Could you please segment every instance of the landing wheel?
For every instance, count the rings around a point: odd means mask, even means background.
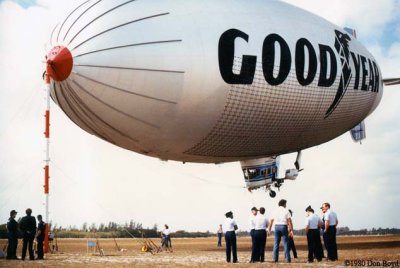
[[[271,190],[269,193],[270,197],[273,198],[276,196],[276,192]]]

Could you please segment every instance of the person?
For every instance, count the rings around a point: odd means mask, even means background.
[[[26,216],[23,217],[20,222],[20,230],[22,231],[23,241],[22,255],[21,259],[24,260],[26,255],[26,251],[28,247],[29,252],[29,256],[30,260],[34,260],[33,243],[34,238],[36,233],[36,221],[35,217],[31,216],[32,212],[33,211],[29,208],[27,209],[26,210]]]
[[[287,201],[283,199],[278,202],[278,208],[274,212],[268,226],[268,235],[270,235],[273,223],[275,227],[275,232],[273,252],[273,261],[278,263],[279,257],[279,247],[281,239],[283,238],[283,242],[286,261],[287,263],[291,263],[291,259],[289,249],[289,240],[288,236],[293,234],[293,227],[291,217],[289,212],[286,208]]]
[[[218,247],[222,247],[222,234],[223,236],[222,224],[219,224],[219,227],[217,231],[218,241],[217,247],[218,245]]]
[[[293,253],[293,257],[296,258],[297,258],[297,252],[294,241],[294,235],[289,235],[289,252],[292,251]],[[287,210],[289,211],[291,217],[293,217],[293,213],[291,209]]]
[[[265,208],[260,206],[259,213],[255,218],[255,232],[254,234],[255,238],[256,258],[255,262],[256,261],[264,262],[265,260],[265,248],[267,237],[267,232],[266,232],[269,221],[265,214]]]
[[[323,253],[320,235],[320,229],[322,225],[322,221],[318,216],[314,214],[314,211],[311,206],[308,206],[305,211],[306,211],[305,228],[305,232],[307,237],[308,253],[308,262],[313,262],[315,257],[319,263],[322,259],[322,253]]]
[[[321,218],[320,218],[323,224],[321,225],[321,229],[320,233],[322,234],[323,241],[325,250],[327,251],[327,237],[325,231],[325,220],[322,206],[320,207],[322,214]],[[326,256],[324,250],[322,250],[322,258],[326,258]]]
[[[162,247],[166,248],[170,250],[172,250],[172,244],[170,236],[170,230],[168,225],[166,224],[163,226],[165,227],[162,231],[161,233],[162,237]]]
[[[226,251],[226,260],[228,263],[231,262],[231,254],[232,252],[233,263],[237,263],[238,262],[237,253],[236,234],[235,232],[238,228],[236,223],[234,219],[233,218],[233,213],[234,212],[230,211],[225,214],[226,218],[223,225],[223,229],[225,233]]]
[[[338,259],[337,247],[336,238],[336,234],[337,230],[336,230],[338,222],[337,214],[330,209],[330,203],[326,202],[322,204],[322,210],[324,214],[324,227],[325,225],[324,233],[326,236],[326,247],[328,254],[327,253],[328,260],[333,261],[339,260]]]
[[[45,236],[46,227],[46,223],[42,220],[42,215],[38,215],[37,218],[39,223],[38,224],[37,232],[36,236],[37,244],[37,255],[38,255],[37,259],[44,259],[43,243]]]
[[[18,242],[18,224],[15,219],[18,211],[12,210],[10,212],[10,217],[7,223],[7,232],[8,240],[7,255],[6,259],[18,259],[16,255],[17,248]]]
[[[249,219],[249,223],[250,233],[252,243],[251,252],[251,257],[249,262],[252,263],[259,260],[258,253],[255,246],[256,242],[255,241],[255,219],[257,215],[258,211],[259,210],[255,207],[252,207],[251,210],[251,214]]]

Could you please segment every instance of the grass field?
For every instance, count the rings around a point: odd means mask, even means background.
[[[276,264],[271,263],[273,237],[268,237],[266,251],[266,264],[249,264],[251,242],[249,237],[238,237],[238,250],[239,264],[226,264],[224,242],[222,248],[216,247],[216,238],[180,239],[172,239],[173,252],[161,252],[153,255],[145,252],[141,252],[141,240],[125,239],[116,239],[119,248],[127,249],[123,252],[118,251],[113,239],[100,239],[99,243],[106,256],[100,256],[99,252],[87,251],[87,239],[58,239],[59,252],[52,254],[47,254],[44,261],[22,261],[18,260],[10,261],[0,258],[0,267],[94,267],[213,267],[341,267],[350,266],[358,263],[350,263],[346,266],[346,260],[351,261],[362,260],[357,264],[363,264],[370,267],[374,266],[399,267],[400,253],[400,236],[367,236],[359,237],[344,236],[338,238],[339,261],[335,262],[323,261],[319,263],[307,264],[307,247],[305,237],[295,237],[295,241],[299,258],[293,259],[291,264],[285,264],[283,256],[283,248],[280,253],[280,262]],[[21,240],[17,250],[20,258],[21,246]],[[1,249],[6,240],[0,240]],[[159,245],[159,239],[152,240]]]

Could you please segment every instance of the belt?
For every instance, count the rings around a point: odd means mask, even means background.
[[[287,224],[274,224],[277,226],[287,226]]]

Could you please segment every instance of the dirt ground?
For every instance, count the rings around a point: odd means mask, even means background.
[[[320,263],[307,264],[307,247],[305,237],[294,237],[298,253],[298,259],[292,259],[292,264],[285,264],[283,256],[283,248],[280,252],[280,261],[277,265],[271,262],[272,254],[273,237],[268,237],[266,251],[266,264],[249,264],[251,242],[249,237],[238,237],[238,252],[239,264],[226,264],[224,242],[222,248],[216,247],[216,238],[178,239],[172,239],[173,252],[161,252],[153,255],[149,253],[141,251],[141,241],[132,239],[116,239],[118,246],[126,251],[117,251],[117,247],[113,239],[100,239],[99,243],[104,252],[105,256],[100,256],[99,252],[94,252],[91,248],[88,252],[87,239],[58,239],[59,252],[52,254],[47,254],[44,260],[26,261],[0,259],[0,267],[130,267],[344,267],[348,266],[389,267],[399,267],[400,253],[400,236],[372,236],[358,237],[344,236],[338,238],[339,261],[331,262],[324,260]],[[4,246],[6,240],[0,240],[0,249]],[[20,258],[21,247],[21,241],[19,241],[18,254]],[[159,244],[159,239],[152,239],[155,243]]]

